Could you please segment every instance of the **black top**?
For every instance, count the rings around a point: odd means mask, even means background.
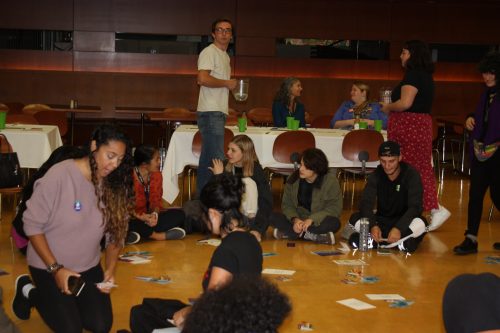
[[[212,267],[218,267],[224,269],[234,275],[241,275],[261,276],[263,258],[261,246],[254,236],[248,232],[238,231],[233,231],[223,238],[221,243],[213,254],[208,268],[203,278],[202,285],[203,289],[206,290],[210,280]]]
[[[312,195],[312,194],[314,187],[314,183],[309,183],[304,179],[300,179],[299,184],[299,188],[297,196],[299,206],[303,207],[309,211],[311,211]]]
[[[377,224],[384,230],[388,230],[395,226],[402,232],[406,230],[413,219],[421,215],[423,208],[423,187],[419,173],[407,163],[401,162],[400,165],[401,171],[397,178],[393,181],[390,180],[380,164],[374,173],[369,176],[367,184],[364,190],[360,204],[360,210],[362,217],[368,217],[370,220],[370,228]],[[377,213],[372,212],[376,202]]]
[[[411,107],[404,112],[422,113],[429,114],[431,113],[432,104],[434,96],[434,81],[431,73],[419,70],[407,70],[402,81],[393,89],[391,96],[393,103],[401,98],[401,86],[408,85],[415,87],[418,91]]]

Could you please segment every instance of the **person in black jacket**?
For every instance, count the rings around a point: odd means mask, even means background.
[[[222,161],[218,159],[213,159],[213,167],[210,168],[214,175],[220,174],[224,172],[236,175],[242,178],[245,185],[245,192],[242,199],[242,211],[249,219],[250,231],[260,242],[269,225],[269,217],[272,211],[272,193],[266,176],[258,160],[252,140],[247,135],[236,135],[228,145],[227,154],[227,161]]]
[[[420,176],[417,170],[405,162],[401,162],[400,147],[396,142],[388,141],[382,143],[379,149],[380,164],[374,173],[370,175],[362,196],[360,204],[360,211],[355,213],[350,217],[347,229],[354,229],[349,239],[349,244],[357,248],[359,242],[360,218],[368,218],[370,225],[370,232],[374,241],[382,246],[390,248],[397,246],[401,251],[414,252],[421,241],[427,230],[427,221],[421,216],[423,209],[423,188]],[[376,212],[372,211],[376,203]]]

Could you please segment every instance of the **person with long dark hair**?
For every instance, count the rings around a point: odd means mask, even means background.
[[[262,267],[262,250],[256,238],[248,232],[247,220],[240,210],[242,194],[244,190],[241,178],[227,173],[222,173],[211,178],[201,192],[200,199],[204,213],[206,227],[213,234],[220,235],[222,239],[221,243],[214,252],[202,281],[203,290],[213,290],[224,286],[236,276],[257,277],[261,275]],[[184,322],[191,311],[191,307],[177,300],[168,300],[153,298],[144,298],[142,304],[132,307],[130,315],[130,327],[133,333],[148,333],[155,329],[175,326],[182,329]]]
[[[287,127],[286,117],[292,117],[296,120],[300,120],[300,127],[306,127],[305,112],[304,104],[300,100],[302,90],[302,86],[300,80],[294,77],[289,77],[284,79],[274,99],[272,110],[274,126],[279,127]]]
[[[483,58],[478,67],[482,75],[486,88],[481,97],[475,113],[467,118],[465,125],[467,130],[472,131],[470,152],[471,166],[468,211],[468,223],[464,241],[453,249],[455,253],[461,255],[476,253],[478,245],[477,238],[482,215],[484,197],[489,187],[491,198],[496,207],[500,209],[500,153],[497,149],[500,145],[500,100],[498,82],[498,76],[500,72],[500,52],[491,52]],[[500,248],[498,242],[495,248]]]
[[[404,44],[400,57],[405,73],[402,81],[393,89],[391,97],[392,103],[381,103],[383,112],[390,113],[387,132],[388,140],[397,142],[401,147],[402,160],[413,166],[420,174],[424,190],[423,197],[424,211],[431,211],[431,219],[428,227],[429,231],[439,228],[451,215],[447,209],[438,203],[436,184],[432,163],[432,118],[430,114],[434,97],[434,82],[433,77],[434,67],[429,49],[426,43],[418,40],[411,40]]]
[[[24,229],[30,240],[27,253],[27,261],[33,283],[27,274],[19,276],[16,280],[13,310],[17,317],[25,320],[29,318],[32,305],[36,307],[45,323],[55,332],[80,332],[84,329],[94,332],[110,332],[113,320],[111,301],[109,293],[115,281],[115,270],[119,252],[123,246],[127,230],[129,216],[133,213],[134,193],[133,188],[131,142],[124,132],[112,125],[105,124],[97,127],[92,134],[89,144],[88,155],[82,158],[65,160],[51,167],[45,176],[35,182],[32,197],[26,202],[27,208],[23,215]],[[80,279],[86,284],[77,296],[72,293],[70,281]],[[105,235],[105,268],[100,267],[101,249],[100,242]]]
[[[134,216],[129,223],[129,230],[125,244],[135,244],[141,239],[164,240],[176,240],[184,238],[186,233],[182,227],[184,223],[185,215],[181,209],[176,209],[162,210],[163,181],[160,170],[160,157],[158,149],[150,145],[139,145],[134,152],[134,169],[133,174],[135,194],[135,207]]]

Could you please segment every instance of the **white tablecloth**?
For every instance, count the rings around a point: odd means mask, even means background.
[[[6,136],[13,149],[17,153],[21,167],[24,168],[39,168],[48,158],[53,150],[63,145],[59,130],[57,126],[47,125],[7,124],[5,129],[0,130],[0,132]]]
[[[183,125],[176,129],[171,138],[166,157],[162,173],[163,177],[163,197],[167,202],[172,203],[179,193],[178,179],[178,175],[183,172],[186,165],[198,165],[198,158],[193,155],[191,148],[194,135],[198,129],[195,125]],[[342,153],[342,145],[343,137],[349,132],[344,130],[330,129],[308,129],[314,134],[316,142],[316,147],[322,150],[328,158],[330,167],[359,167],[361,163],[349,161],[343,158]],[[277,167],[284,166],[288,167],[292,164],[283,164],[275,161],[272,154],[273,144],[277,136],[284,131],[284,129],[274,130],[268,127],[249,127],[245,133],[239,133],[237,127],[226,127],[233,131],[235,135],[240,134],[246,134],[252,139],[260,162],[263,168],[272,166]],[[378,162],[367,163],[367,166],[372,167],[376,166]]]

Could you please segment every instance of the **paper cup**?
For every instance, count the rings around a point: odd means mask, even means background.
[[[374,128],[375,130],[380,132],[382,129],[382,120],[374,120]]]

